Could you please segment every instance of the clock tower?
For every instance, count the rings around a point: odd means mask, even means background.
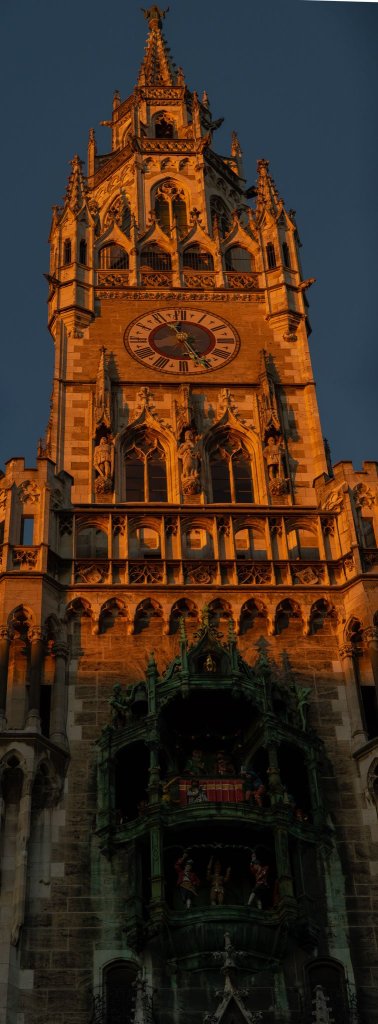
[[[0,902],[5,937],[2,981],[4,1024],[122,1024],[311,1024],[373,1024],[374,921],[372,913],[366,943],[366,910],[372,911],[378,793],[378,627],[377,465],[366,462],[358,473],[349,462],[332,466],[320,423],[309,349],[308,291],[314,279],[303,280],[295,215],[280,196],[265,158],[258,160],[256,185],[245,178],[240,141],[233,131],[228,154],[217,152],[216,132],[223,120],[213,115],[208,97],[189,90],[182,69],[175,66],[162,31],[166,12],[155,5],[145,11],[149,34],[137,84],[128,99],[115,92],[109,121],[110,152],[99,154],[93,128],[89,133],[87,165],[75,154],[63,206],[54,208],[51,225],[48,312],[55,357],[51,415],[34,470],[12,458],[0,483],[0,513],[4,521],[1,587],[0,680],[3,881]]]

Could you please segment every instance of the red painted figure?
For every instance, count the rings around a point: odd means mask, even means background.
[[[188,910],[191,908],[193,897],[197,896],[197,890],[201,882],[193,870],[193,861],[187,857],[187,853],[184,853],[182,857],[178,859],[175,865],[175,869],[177,873],[177,882],[182,900]]]

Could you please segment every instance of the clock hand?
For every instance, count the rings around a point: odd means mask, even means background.
[[[200,357],[193,347],[191,343],[195,339],[185,332],[181,330],[173,324],[169,324],[169,327],[174,331],[177,336],[178,340],[184,345],[187,353],[192,360],[197,364],[202,365],[206,367],[206,362],[204,358]]]

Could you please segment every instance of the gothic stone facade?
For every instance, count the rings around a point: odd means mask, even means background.
[[[256,187],[247,189],[237,135],[226,158],[213,149],[216,128],[206,93],[200,101],[171,60],[162,30],[163,11],[148,9],[148,40],[137,86],[126,101],[115,94],[110,122],[112,153],[100,156],[91,130],[86,173],[75,155],[64,204],[53,209],[48,320],[56,354],[50,421],[32,470],[20,458],[8,461],[0,486],[3,537],[0,597],[1,927],[0,1020],[6,1024],[144,1024],[322,1022],[376,1024],[377,983],[378,623],[378,492],[376,463],[331,465],[323,442],[310,360],[307,291],[312,281],[302,279],[296,221],[280,198],[265,160],[259,161]]]

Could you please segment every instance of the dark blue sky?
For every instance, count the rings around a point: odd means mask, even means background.
[[[295,208],[302,244],[303,272],[318,279],[310,292],[311,346],[324,434],[330,439],[334,461],[350,458],[359,469],[362,459],[376,459],[376,400],[377,357],[375,300],[378,288],[377,123],[378,68],[377,55],[378,4],[290,0],[171,0],[171,10],[165,21],[165,32],[176,63],[183,66],[189,88],[208,91],[214,117],[225,116],[225,123],[215,137],[215,149],[228,154],[231,129],[239,131],[249,184],[255,181],[256,159],[265,157],[288,208]],[[148,28],[137,2],[92,0],[91,4],[70,0],[2,0],[0,16],[3,159],[0,166],[2,207],[1,283],[2,289],[2,351],[0,463],[14,455],[24,455],[28,465],[34,465],[37,437],[43,433],[48,417],[54,349],[46,327],[46,284],[42,275],[48,268],[48,237],[52,204],[61,202],[73,153],[86,157],[88,129],[95,126],[101,152],[110,149],[108,133],[97,124],[110,116],[113,91],[118,88],[123,99],[133,90]]]

